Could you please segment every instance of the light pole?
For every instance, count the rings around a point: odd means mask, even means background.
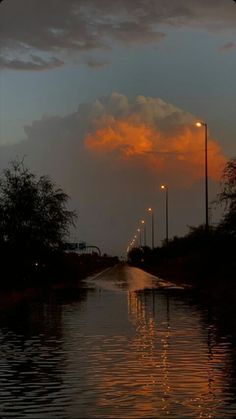
[[[168,203],[168,185],[163,185],[165,184],[161,185],[161,190],[164,190],[165,191],[166,199],[166,244],[168,244],[168,227],[169,221],[168,206],[169,206]]]
[[[139,245],[141,248],[141,229],[139,228],[138,227],[137,231],[139,235]]]
[[[204,127],[205,135],[205,229],[207,233],[209,229],[209,224],[208,205],[208,130],[207,123],[202,121],[198,121],[200,122],[196,122],[196,126],[199,127]]]
[[[146,224],[144,220],[142,220],[141,223],[143,226],[143,231],[144,243],[144,247],[146,247]]]
[[[152,218],[151,226],[152,240],[152,249],[154,249],[154,214],[152,208],[148,208],[148,212],[151,214]]]

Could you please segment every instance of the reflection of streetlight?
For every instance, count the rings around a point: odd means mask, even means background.
[[[209,228],[208,211],[208,151],[207,147],[208,139],[208,130],[207,123],[205,122],[199,121],[195,123],[197,127],[202,127],[203,125],[205,132],[205,214],[206,212],[205,219],[205,227],[207,233]]]
[[[144,220],[142,220],[141,223],[143,225],[143,229],[144,241],[144,247],[146,247],[146,224]]]
[[[165,190],[166,198],[166,242],[168,245],[168,217],[169,219],[168,214],[168,185],[163,185],[165,184],[161,185],[161,190]]]
[[[148,208],[148,212],[151,214],[152,218],[152,249],[154,249],[154,214],[152,208]]]

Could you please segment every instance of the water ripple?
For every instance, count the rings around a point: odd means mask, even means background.
[[[182,293],[172,295],[170,291],[164,292],[158,287],[150,288],[150,275],[129,268],[125,273],[126,287],[122,286],[122,290],[115,288],[121,273],[116,271],[108,271],[101,281],[98,276],[94,282],[94,290],[89,292],[86,299],[70,302],[51,296],[48,301],[30,303],[27,308],[16,310],[15,314],[0,320],[0,413],[1,417],[28,418],[168,418],[233,418],[236,414],[236,382],[235,365],[236,361],[231,335],[220,335],[216,325],[208,315],[206,322],[206,313],[190,300]],[[101,283],[113,280],[113,285],[101,287]]]

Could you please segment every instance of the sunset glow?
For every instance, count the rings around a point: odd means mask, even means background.
[[[93,133],[89,133],[85,139],[85,144],[87,149],[97,153],[106,155],[109,154],[112,159],[117,159],[128,160],[137,158],[151,171],[162,173],[173,172],[179,175],[188,176],[187,182],[202,178],[204,174],[204,144],[202,132],[194,129],[194,126],[186,125],[176,125],[168,132],[157,128],[142,121],[142,115],[133,115],[126,119],[119,119],[111,118],[106,121],[102,127],[99,126]],[[221,148],[215,140],[209,139],[208,143],[209,157],[209,176],[213,179],[218,180],[226,160]]]

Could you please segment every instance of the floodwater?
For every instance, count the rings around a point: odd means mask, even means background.
[[[161,281],[139,269],[125,266],[117,266],[87,280],[84,289],[71,292],[64,290],[52,292],[46,296],[16,305],[0,313],[0,418],[7,418],[209,418],[234,418],[236,414],[236,366],[235,337],[232,323],[223,317],[208,304],[198,302],[192,291]]]

